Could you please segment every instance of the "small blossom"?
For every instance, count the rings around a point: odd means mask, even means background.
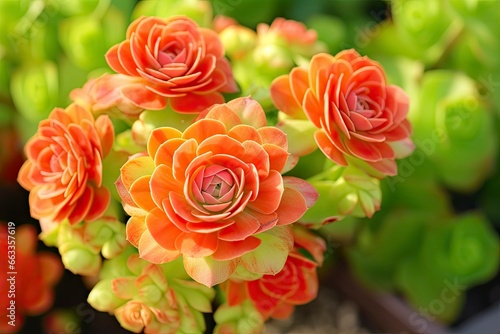
[[[106,58],[111,68],[119,73],[135,78],[134,84],[121,88],[121,94],[140,107],[144,103],[157,104],[159,109],[163,109],[166,105],[168,99],[173,110],[185,113],[198,113],[214,104],[225,102],[222,94],[237,91],[229,63],[224,56],[224,49],[217,34],[212,30],[200,27],[190,18],[182,16],[177,16],[165,19],[156,17],[140,17],[129,26],[126,40],[112,47],[106,54]]]
[[[25,147],[25,151],[27,158],[18,175],[18,182],[30,192],[29,202],[32,216],[40,221],[42,231],[46,232],[67,218],[71,224],[75,224],[83,220],[90,221],[97,219],[104,213],[110,200],[110,191],[102,185],[102,160],[110,152],[114,139],[114,130],[110,118],[104,114],[95,119],[88,110],[77,104],[73,104],[65,109],[57,108],[53,110],[48,119],[41,121],[37,132],[28,142]]]
[[[411,128],[406,117],[409,105],[409,98],[401,88],[393,85],[387,85],[384,70],[378,63],[366,57],[361,57],[355,50],[345,50],[334,56],[322,53],[313,56],[308,69],[296,67],[288,74],[275,79],[271,87],[271,94],[275,105],[292,119],[309,120],[318,130],[313,134],[317,145],[329,159],[342,166],[346,166],[352,163],[359,165],[379,177],[397,174],[395,159],[407,156],[413,151],[414,146],[410,138]],[[291,138],[292,142],[305,140],[302,138]],[[316,148],[311,147],[309,152]]]
[[[305,56],[310,56],[322,49],[322,47],[318,44],[316,31],[312,29],[308,29],[303,23],[293,20],[289,20],[279,17],[272,22],[270,26],[264,23],[260,23],[257,27],[257,32],[259,43],[264,45],[271,44],[282,46],[288,49],[293,53],[299,54]]]

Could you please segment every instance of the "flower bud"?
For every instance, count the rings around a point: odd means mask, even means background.
[[[235,60],[241,59],[248,55],[255,47],[257,42],[257,36],[255,32],[249,28],[238,25],[232,25],[220,31],[219,36],[228,56],[234,61]]]
[[[87,247],[83,246],[76,246],[69,243],[64,244],[60,245],[59,249],[62,259],[65,268],[76,274],[84,276],[94,276],[98,274],[101,267],[101,258],[99,253],[93,251]]]
[[[264,320],[262,315],[255,308],[250,300],[246,300],[242,303],[234,306],[229,306],[228,304],[224,304],[219,307],[214,314],[214,318],[217,324],[214,330],[214,334],[233,333],[243,333],[254,334],[261,333],[264,327]]]
[[[270,44],[257,46],[253,52],[253,59],[256,65],[257,69],[259,75],[269,79],[269,83],[275,78],[280,75],[288,73],[294,65],[294,61],[290,53],[283,47],[277,45]]]
[[[382,195],[379,180],[370,176],[363,170],[353,166],[343,168],[336,165],[325,169],[325,171],[309,179],[320,195],[315,205],[307,211],[305,215],[301,218],[301,222],[312,227],[320,227],[324,224],[342,219],[347,216],[351,216],[360,218],[365,217],[371,217],[374,213],[380,209],[381,199]],[[331,164],[328,160],[327,164]]]
[[[145,146],[152,131],[156,128],[167,126],[176,128],[181,131],[183,131],[192,123],[196,116],[192,114],[182,114],[176,112],[169,107],[162,110],[146,110],[141,113],[138,120],[133,123],[132,130],[132,135],[134,140],[137,145]]]
[[[118,298],[114,293],[111,286],[112,279],[103,279],[97,283],[91,291],[87,299],[88,303],[95,309],[102,312],[112,312],[118,307],[124,304],[125,300]]]

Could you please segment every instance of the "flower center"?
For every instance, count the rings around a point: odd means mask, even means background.
[[[212,165],[200,170],[194,179],[192,190],[192,194],[194,198],[203,209],[213,213],[222,211],[230,207],[238,188],[238,183],[235,179],[234,173],[225,167],[218,165]]]

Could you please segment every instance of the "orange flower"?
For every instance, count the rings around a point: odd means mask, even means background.
[[[257,102],[248,98],[241,98],[222,105],[216,105],[182,133],[174,128],[160,128],[153,131],[148,142],[148,152],[131,158],[122,168],[117,187],[131,217],[127,225],[127,236],[130,242],[138,248],[141,257],[153,263],[168,262],[183,255],[185,269],[195,280],[209,286],[220,283],[228,278],[239,264],[251,272],[275,274],[283,267],[291,244],[291,232],[283,226],[297,221],[315,201],[318,193],[304,180],[290,177],[282,177],[281,173],[289,168],[286,136],[280,129],[266,126],[265,113]],[[269,256],[268,252],[274,252],[273,256]]]
[[[7,229],[14,224],[0,223],[0,268],[1,272],[0,297],[0,333],[18,332],[24,323],[23,315],[38,315],[48,310],[53,303],[54,295],[52,288],[59,280],[63,273],[62,264],[56,255],[45,252],[36,253],[37,243],[37,233],[35,227],[30,225],[22,225],[14,229]],[[15,240],[15,247],[8,241]],[[15,326],[9,325],[10,320]],[[12,234],[8,231],[16,231]],[[11,252],[14,248],[16,252]]]
[[[270,317],[277,319],[286,319],[292,314],[295,305],[300,305],[305,304],[311,301],[316,297],[318,290],[317,266],[322,264],[323,258],[323,254],[326,248],[324,240],[314,235],[305,228],[301,226],[294,226],[293,230],[295,241],[295,249],[290,253],[283,270],[275,275],[264,275],[259,279],[248,281],[244,281],[232,278],[223,284],[222,288],[226,293],[229,306],[234,306],[242,303],[249,298],[257,309],[263,316],[266,320]],[[307,249],[317,262],[308,259],[299,252],[299,248]]]
[[[294,20],[289,20],[279,17],[274,20],[270,26],[264,23],[257,24],[257,32],[259,39],[264,40],[277,37],[283,39],[286,47],[297,47],[304,48],[313,46],[317,40],[317,34],[315,30],[308,30],[306,26],[302,23]]]
[[[25,151],[27,158],[18,175],[18,182],[26,189],[30,191],[29,202],[32,216],[39,220],[44,232],[49,231],[56,224],[67,218],[72,225],[83,220],[91,221],[102,215],[107,208],[110,198],[109,190],[102,186],[102,160],[110,152],[114,138],[114,132],[112,123],[108,116],[102,115],[95,120],[90,112],[77,104],[72,104],[66,109],[57,108],[53,110],[48,119],[40,122],[37,133],[29,140],[25,147]]]
[[[237,88],[228,62],[224,55],[224,49],[216,33],[212,30],[200,27],[188,17],[176,16],[166,19],[155,17],[140,17],[129,26],[125,41],[112,47],[106,54],[107,61],[111,68],[117,72],[136,78],[135,83],[121,89],[122,94],[139,106],[145,102],[159,104],[158,109],[164,109],[167,97],[173,110],[185,113],[197,113],[214,104],[225,102],[221,92],[236,92]],[[144,99],[146,89],[155,94],[149,94],[148,99]]]
[[[272,98],[276,106],[288,116],[297,119],[308,119],[318,129],[314,134],[315,142],[327,157],[341,166],[346,166],[350,163],[363,165],[362,161],[366,162],[373,173],[385,175],[394,175],[398,172],[394,159],[409,155],[414,147],[410,139],[411,127],[406,117],[409,105],[409,98],[402,89],[393,85],[387,85],[384,70],[378,63],[366,57],[361,57],[355,50],[345,50],[334,56],[326,54],[318,54],[313,57],[308,69],[294,68],[289,75],[281,76],[274,81],[271,87]]]

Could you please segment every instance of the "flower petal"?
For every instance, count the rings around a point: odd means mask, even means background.
[[[191,278],[200,283],[208,287],[211,287],[227,280],[231,274],[235,271],[238,264],[237,260],[222,261],[218,261],[210,257],[192,258],[184,256],[184,267]]]

